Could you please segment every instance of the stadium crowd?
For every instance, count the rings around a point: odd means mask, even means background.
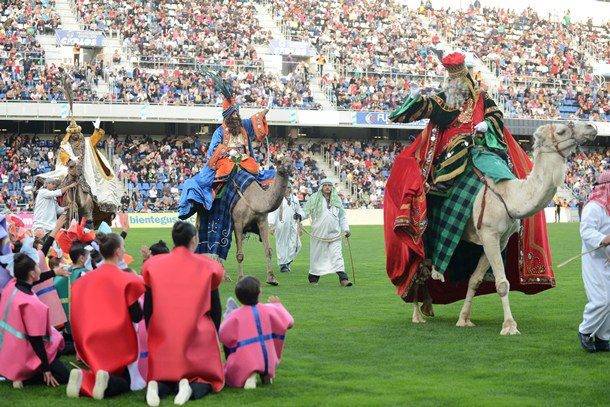
[[[456,46],[474,53],[490,64],[497,74],[513,79],[521,77],[536,77],[542,80],[559,79],[565,81],[576,81],[590,71],[585,53],[589,51],[587,44],[610,38],[610,33],[603,27],[595,27],[590,20],[588,24],[572,23],[568,16],[561,21],[554,21],[549,17],[542,16],[530,8],[520,11],[505,9],[488,9],[474,4],[465,10],[451,10],[443,9],[429,10],[425,13],[431,20],[433,27]],[[603,59],[607,57],[604,52],[599,58]]]
[[[136,68],[129,72],[122,68],[109,73],[108,80],[110,89],[108,94],[102,96],[102,100],[129,103],[153,103],[183,105],[220,105],[223,96],[215,89],[212,79],[199,71],[175,69],[171,70],[165,69],[158,73]],[[238,103],[243,106],[262,107],[293,107],[303,109],[316,109],[320,106],[315,102],[309,84],[309,78],[306,67],[300,63],[289,74],[278,76],[269,74],[260,68],[236,67],[225,71],[222,76],[236,91]]]
[[[131,0],[124,1],[114,0],[76,0],[76,9],[79,17],[87,29],[101,31],[107,34],[120,33],[123,38],[125,48],[135,51],[135,55],[158,61],[189,58],[200,63],[215,63],[228,60],[252,62],[258,60],[254,45],[266,43],[270,38],[270,33],[259,26],[252,3],[227,1],[161,0],[146,2]]]
[[[137,212],[168,211],[175,210],[180,193],[179,187],[184,180],[199,171],[205,163],[206,140],[199,136],[155,138],[145,136],[135,137],[122,137],[108,138],[104,147],[112,157],[119,177],[125,186],[126,193],[122,201],[124,210]],[[400,142],[389,142],[349,140],[322,142],[311,139],[277,139],[268,145],[271,156],[282,154],[291,158],[294,163],[295,170],[292,180],[292,187],[301,203],[318,188],[318,181],[330,174],[325,174],[316,158],[326,152],[335,173],[344,184],[343,189],[350,192],[341,196],[346,208],[381,208],[385,183],[395,156],[407,145]],[[0,138],[0,209],[14,211],[31,209],[33,176],[54,169],[58,140],[53,140],[21,135],[10,135]],[[588,197],[587,187],[603,167],[603,161],[610,161],[610,151],[606,149],[590,149],[577,154],[570,160],[566,180],[573,198],[570,204],[574,205]],[[257,146],[257,159],[264,161],[268,155],[264,146]]]
[[[356,72],[340,76],[325,74],[321,80],[322,85],[332,97],[338,108],[348,110],[390,110],[401,104],[408,95],[412,87],[418,87],[423,95],[440,88],[443,78],[442,76],[423,76],[419,77],[408,75],[386,74],[366,74]]]
[[[28,43],[26,42],[37,34],[53,33],[55,29],[59,27],[60,23],[60,19],[55,10],[55,0],[12,0],[8,1],[3,1],[0,5],[0,24],[2,27],[2,35],[8,37],[13,37],[13,41],[7,42],[15,45],[15,39],[21,39],[26,41],[19,41],[21,46]],[[2,42],[6,47],[6,43]]]
[[[598,61],[610,62],[610,22],[603,26],[595,26],[591,19],[584,23],[572,22],[569,12],[557,21],[550,16],[542,16],[530,8],[520,11],[484,8],[476,1],[465,10],[443,8],[437,9],[423,7],[418,11],[431,21],[431,27],[454,46],[472,52],[483,60],[502,82],[499,92],[506,101],[508,115],[541,118],[579,118],[605,121],[609,119],[608,89],[593,76],[589,55]],[[559,110],[562,104],[565,108],[562,115]]]
[[[381,143],[373,141],[344,140],[324,145],[326,150],[330,154],[332,164],[341,181],[346,183],[352,193],[347,206],[353,208],[366,208],[373,209],[382,207],[384,190],[391,166],[397,154],[401,152],[406,145],[400,142],[386,143]]]
[[[475,1],[468,9],[435,8],[428,2],[415,9],[408,9],[392,0],[351,2],[275,0],[270,2],[272,15],[290,37],[309,41],[319,53],[318,60],[322,87],[339,109],[362,110],[390,110],[401,102],[414,84],[429,91],[439,88],[444,71],[438,59],[440,39],[478,55],[500,79],[496,95],[508,117],[610,119],[610,106],[607,85],[592,75],[590,55],[599,61],[610,61],[610,25],[596,26],[591,22],[572,22],[568,13],[560,21],[527,8],[523,13],[503,9],[485,9]],[[76,67],[61,67],[71,70],[75,80],[75,100],[129,103],[155,103],[179,105],[218,104],[220,98],[210,82],[200,71],[201,66],[226,71],[224,76],[236,86],[241,105],[319,109],[310,86],[310,64],[298,63],[292,71],[279,76],[265,71],[254,47],[267,44],[272,34],[260,26],[253,3],[216,0],[209,2],[166,0],[151,2],[125,1],[77,0],[76,11],[85,29],[100,30],[108,35],[121,34],[125,58],[116,52],[107,60],[96,59]],[[64,101],[57,72],[60,68],[52,64],[45,66],[44,51],[34,36],[39,33],[52,33],[60,24],[54,1],[13,0],[0,4],[0,61],[4,64],[0,76],[0,100]],[[334,63],[334,72],[323,71],[326,62]]]
[[[330,0],[271,0],[272,11],[277,21],[288,29],[291,37],[309,41],[315,46],[319,53],[331,57],[330,62],[346,68],[358,70],[406,72],[422,75],[442,74],[443,69],[438,59],[433,56],[433,47],[439,40],[428,32],[415,14],[415,10],[409,10],[391,0],[376,1],[372,0],[338,2]]]

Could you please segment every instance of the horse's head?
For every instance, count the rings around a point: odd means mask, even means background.
[[[595,126],[591,124],[583,122],[568,122],[566,123],[557,123],[540,126],[534,133],[534,151],[536,154],[541,152],[548,153],[555,153],[565,159],[575,151],[576,147],[589,141],[593,141],[597,135],[597,130]]]
[[[76,172],[77,168],[77,162],[74,160],[70,160],[67,165],[68,167],[68,172],[72,173]]]

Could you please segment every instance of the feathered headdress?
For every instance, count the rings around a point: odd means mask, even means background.
[[[67,74],[64,70],[61,75],[61,82],[66,100],[68,101],[70,110],[70,115],[72,119],[73,116],[73,107],[74,99],[72,91],[72,83]]]
[[[239,108],[234,99],[233,89],[230,83],[221,78],[219,74],[204,68],[201,71],[202,73],[210,78],[214,84],[215,89],[223,95],[224,99],[222,104],[223,112],[223,119],[227,119],[229,117],[235,112],[239,112]]]
[[[64,94],[69,104],[70,116],[70,124],[66,130],[68,134],[76,133],[80,133],[82,129],[77,124],[75,120],[73,111],[74,99],[72,88],[72,80],[64,70],[63,70],[60,78],[63,89]]]

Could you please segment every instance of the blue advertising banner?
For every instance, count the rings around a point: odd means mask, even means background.
[[[396,123],[392,123],[388,120],[389,112],[356,112],[355,116],[354,125],[397,125]],[[409,123],[409,127],[419,127],[423,128],[427,124],[428,120],[424,119],[416,122]]]
[[[55,30],[57,44],[61,46],[72,46],[76,43],[82,47],[104,47],[105,36],[101,32],[78,30],[60,30]]]

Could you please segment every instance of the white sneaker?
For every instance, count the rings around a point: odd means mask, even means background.
[[[244,389],[255,389],[257,386],[257,378],[258,374],[257,373],[253,373],[246,381],[244,385]]]
[[[66,389],[66,394],[68,398],[78,398],[79,396],[83,378],[82,370],[78,369],[72,369],[70,373],[69,380]]]
[[[104,398],[104,394],[108,386],[109,377],[109,373],[103,370],[99,370],[96,374],[96,378],[94,387],[92,393],[93,398],[97,400],[101,400]]]
[[[177,394],[174,400],[174,405],[184,405],[190,398],[192,394],[192,390],[189,383],[188,379],[182,379],[179,383],[179,389]]]
[[[23,387],[23,382],[21,381],[13,381],[12,384],[13,388],[16,389],[22,389]]]
[[[149,381],[148,384],[147,390],[146,399],[148,406],[153,407],[158,407],[160,403],[160,399],[158,393],[158,383],[155,381]]]

